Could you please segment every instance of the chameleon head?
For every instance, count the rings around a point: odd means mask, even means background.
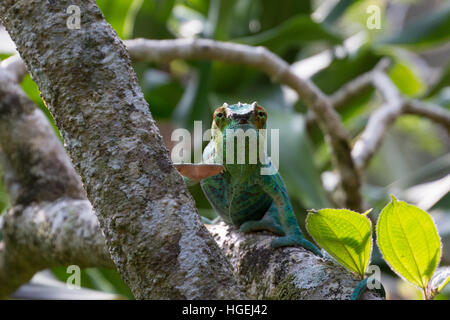
[[[237,104],[229,105],[225,103],[214,111],[213,117],[212,130],[219,130],[223,132],[227,129],[243,129],[244,131],[248,129],[266,129],[267,113],[263,107],[258,105],[256,101],[251,104],[247,104],[238,102]]]
[[[232,105],[225,104],[215,110],[213,117],[212,128],[212,136],[215,143],[215,148],[217,152],[226,155],[226,165],[245,164],[256,164],[257,159],[264,153],[265,130],[259,129],[266,129],[267,113],[264,109],[255,102],[251,104],[245,104],[240,102]],[[227,170],[232,169],[228,165]]]

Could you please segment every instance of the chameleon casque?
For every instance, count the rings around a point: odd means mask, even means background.
[[[234,144],[233,154],[233,161],[227,161],[227,139],[235,139],[236,136],[228,134],[240,128],[244,131],[266,129],[267,112],[255,102],[251,104],[238,103],[232,105],[224,104],[214,111],[212,125],[212,139],[203,151],[203,164],[181,164],[175,165],[189,186],[199,182],[203,191],[213,208],[225,222],[239,227],[242,232],[266,230],[274,233],[280,236],[270,243],[273,248],[288,246],[301,246],[322,257],[321,251],[312,243],[304,238],[298,224],[284,183],[277,170],[272,170],[273,174],[261,174],[261,168],[274,169],[267,155],[265,150],[257,150],[263,160],[252,162],[246,160],[240,163],[236,159],[238,144]],[[368,290],[367,283],[367,278],[358,283],[351,296],[352,300],[359,299],[364,291]],[[249,143],[240,144],[245,147],[245,155],[249,154]],[[256,135],[259,143],[259,139],[265,139],[264,135]],[[384,289],[381,285],[380,294],[385,297]]]
[[[212,125],[212,138],[203,153],[203,164],[223,164],[220,173],[214,172],[192,172],[185,168],[181,172],[187,184],[191,185],[199,181],[203,191],[214,209],[225,222],[239,227],[244,232],[266,230],[281,236],[271,241],[271,247],[276,248],[286,246],[301,246],[321,256],[320,250],[312,243],[304,238],[298,224],[284,183],[278,171],[273,169],[274,174],[268,175],[261,174],[261,168],[272,166],[264,150],[261,154],[265,161],[256,161],[255,165],[247,161],[241,165],[236,161],[237,149],[237,142],[234,149],[235,153],[232,163],[225,161],[228,151],[226,147],[227,138],[236,138],[228,133],[237,129],[258,131],[266,128],[267,112],[255,102],[251,104],[238,103],[231,105],[225,104],[214,111]],[[246,156],[249,150],[249,143],[244,143]],[[223,156],[219,157],[218,149],[223,149]],[[261,137],[257,134],[258,143]]]

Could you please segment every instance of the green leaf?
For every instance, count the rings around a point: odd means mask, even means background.
[[[440,90],[444,88],[450,86],[450,63],[448,63],[442,73],[438,81],[430,87],[424,97],[430,97],[435,95],[439,93]]]
[[[276,105],[273,103],[265,105],[261,103],[268,112],[268,141],[270,141],[270,129],[279,129],[280,149],[280,173],[287,186],[291,198],[299,200],[306,208],[317,207],[326,207],[330,205],[320,179],[320,172],[314,162],[314,153],[307,133],[306,122],[303,115],[286,110],[275,109],[270,107]]]
[[[141,4],[137,13],[134,14],[133,32],[129,31],[128,36],[136,38],[143,37],[141,38],[156,39],[163,39],[174,38],[173,34],[168,30],[167,21],[171,15],[176,0],[140,0]]]
[[[250,45],[259,46],[264,46],[277,53],[283,52],[286,49],[291,46],[304,44],[312,41],[323,40],[333,44],[339,44],[343,40],[336,34],[323,25],[312,20],[309,15],[295,15],[278,26],[263,32],[251,36],[234,39],[233,41]]]
[[[121,278],[117,271],[113,269],[93,268],[86,268],[81,270],[81,284],[80,282],[81,287],[106,292],[114,293],[120,295],[116,298],[121,298],[126,297],[129,299],[134,299],[133,295],[130,290],[126,284]],[[65,271],[67,271],[66,267],[62,266],[52,267],[51,270],[52,274],[61,281],[66,282],[70,274]]]
[[[412,66],[409,66],[406,62],[402,61],[403,62],[397,62],[389,71],[389,75],[391,79],[400,91],[402,93],[410,97],[414,97],[419,95],[424,92],[425,85],[418,75],[413,71]]]
[[[447,4],[429,14],[427,14],[417,19],[406,25],[398,32],[380,39],[379,43],[386,44],[398,44],[416,46],[423,46],[432,45],[441,42],[443,42],[450,38],[450,5]]]
[[[425,290],[435,270],[439,263],[441,255],[441,242],[435,225],[431,217],[428,213],[417,207],[402,201],[398,201],[393,195],[392,200],[381,212],[378,220],[376,229],[377,237],[377,242],[384,259],[397,274],[416,286]]]
[[[253,2],[253,6],[250,9],[256,14],[251,18],[259,20],[261,27],[261,32],[271,29],[279,25],[296,15],[300,14],[311,15],[312,11],[312,0],[293,1],[291,0],[279,0],[275,1],[271,0],[261,0],[257,1],[248,1]],[[244,2],[243,0],[238,3]]]
[[[142,0],[127,1],[119,0],[97,0],[97,4],[105,17],[106,21],[111,25],[121,39],[123,39],[131,37],[131,34],[127,34],[127,30],[126,30],[131,22],[131,27],[134,22],[133,8],[137,6]]]
[[[206,125],[205,129],[210,126],[212,117],[212,111],[209,105],[208,96],[210,91],[211,71],[211,61],[198,61],[193,65],[197,66],[196,72],[190,79],[187,87],[177,105],[171,117],[178,127],[186,128],[189,130],[193,129],[194,121],[201,121],[204,126]]]
[[[169,73],[151,68],[147,68],[140,77],[140,83],[146,99],[149,103],[150,108],[153,118],[157,120],[170,118],[171,115],[175,107],[183,94],[183,87],[179,81]]]
[[[312,211],[308,214],[306,222],[306,228],[315,241],[341,264],[353,272],[357,273],[362,279],[370,262],[372,246],[371,235],[371,222],[366,216],[350,210],[344,209],[323,209],[318,211]]]

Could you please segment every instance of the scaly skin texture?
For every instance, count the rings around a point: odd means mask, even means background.
[[[320,250],[313,244],[304,238],[298,224],[283,180],[266,155],[265,150],[260,156],[257,148],[258,161],[254,161],[249,155],[252,146],[264,145],[264,135],[259,135],[257,130],[266,128],[267,114],[265,109],[255,103],[251,104],[235,104],[230,106],[225,104],[215,111],[212,124],[212,139],[203,152],[203,163],[208,164],[223,164],[225,168],[224,172],[202,179],[200,183],[202,188],[211,205],[226,223],[239,226],[241,231],[246,232],[266,230],[277,234],[281,236],[271,242],[273,248],[287,246],[301,246],[321,256]],[[227,149],[227,142],[235,138],[231,133],[236,133],[236,129],[241,129],[250,135],[253,131],[255,139],[251,142],[250,137],[244,145],[239,146],[239,137],[233,149]],[[238,151],[244,147],[246,156],[245,161],[239,162]],[[260,173],[263,168],[272,170],[270,175]],[[197,182],[185,177],[185,181],[189,184]]]

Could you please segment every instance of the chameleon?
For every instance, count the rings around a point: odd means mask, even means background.
[[[265,230],[280,236],[271,241],[271,247],[276,248],[290,246],[300,246],[323,258],[322,251],[311,242],[305,239],[300,229],[289,198],[285,184],[280,174],[273,166],[264,149],[258,151],[261,161],[239,163],[236,158],[238,144],[235,144],[233,149],[227,149],[227,141],[236,137],[232,133],[241,128],[245,132],[266,129],[268,115],[264,108],[255,102],[248,104],[240,102],[232,105],[224,104],[215,110],[211,127],[212,137],[202,154],[202,164],[198,165],[181,164],[175,165],[188,186],[200,183],[202,189],[212,207],[225,222],[237,226],[243,232],[248,232]],[[351,300],[358,300],[367,289],[367,279],[365,279],[358,283],[351,296]],[[245,155],[249,155],[250,143],[243,143],[245,150]],[[234,154],[231,161],[223,161],[230,151]],[[256,145],[260,145],[259,139],[264,139],[264,135],[254,134],[257,138]],[[265,169],[273,174],[261,174],[261,169]],[[380,294],[385,297],[384,289],[381,285]]]
[[[212,138],[204,150],[202,157],[203,164],[219,165],[219,173],[215,170],[208,170],[208,165],[194,173],[193,167],[180,166],[180,172],[188,186],[199,182],[203,191],[213,208],[226,223],[237,226],[243,232],[248,232],[265,230],[280,236],[271,241],[271,247],[300,246],[305,248],[317,255],[322,256],[321,251],[311,242],[305,239],[300,229],[289,198],[286,187],[280,174],[273,166],[265,151],[258,153],[262,157],[262,161],[239,163],[234,156],[231,162],[225,161],[228,152],[226,142],[235,138],[231,133],[238,129],[242,129],[245,133],[254,129],[256,133],[261,129],[266,129],[267,113],[264,108],[256,103],[248,104],[240,102],[232,105],[224,104],[215,110],[211,128]],[[245,155],[249,154],[249,143],[245,143]],[[274,174],[261,174],[263,168]],[[238,143],[232,151],[236,157]],[[263,138],[259,134],[255,134],[258,140]],[[222,154],[218,153],[222,149]]]

